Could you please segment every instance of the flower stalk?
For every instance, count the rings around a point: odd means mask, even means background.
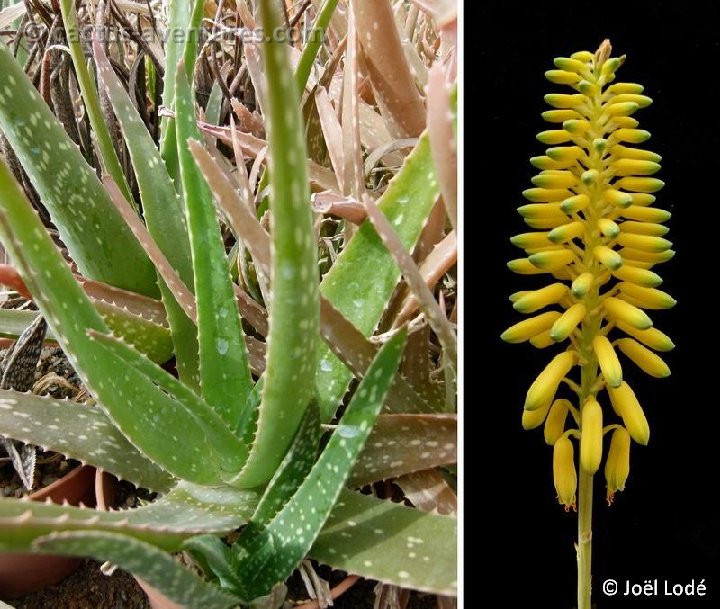
[[[578,510],[577,566],[578,570],[578,609],[591,608],[592,511],[594,475],[602,465],[604,435],[613,434],[605,463],[608,503],[629,477],[630,440],[646,445],[651,432],[642,407],[625,379],[620,354],[650,376],[663,379],[671,371],[657,352],[672,350],[672,341],[655,327],[645,309],[654,311],[673,307],[676,300],[656,287],[663,281],[652,267],[673,258],[672,243],[664,237],[669,213],[651,206],[663,182],[651,176],[660,169],[660,156],[637,146],[651,137],[631,115],[653,102],[636,83],[611,83],[626,57],[612,58],[610,43],[606,40],[594,54],[585,50],[555,61],[556,68],[545,73],[550,82],[572,87],[574,93],[551,93],[544,98],[552,109],[542,114],[547,121],[563,127],[540,132],[537,139],[550,146],[544,155],[530,159],[541,172],[532,179],[534,187],[522,193],[529,202],[517,210],[532,230],[512,238],[511,242],[525,251],[527,257],[509,261],[509,269],[524,275],[552,275],[554,282],[530,291],[517,292],[510,297],[517,312],[534,315],[512,326],[501,335],[509,343],[527,342],[539,349],[565,344],[529,387],[521,420],[526,430],[545,424],[545,441],[553,447],[553,471],[558,500],[568,510]],[[575,393],[575,402],[556,395],[566,386]],[[577,472],[573,440],[579,440]],[[579,382],[570,378],[575,367],[579,367]]]

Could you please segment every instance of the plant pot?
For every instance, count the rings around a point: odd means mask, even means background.
[[[80,558],[24,553],[0,553],[0,598],[17,598],[48,585],[56,584],[74,572],[82,562]],[[98,505],[102,508],[112,503],[114,496],[114,478],[108,474],[91,466],[86,465],[77,468],[48,486],[29,495],[32,500],[44,502],[48,499],[54,503],[61,504],[66,501],[72,505],[84,505],[92,508]]]

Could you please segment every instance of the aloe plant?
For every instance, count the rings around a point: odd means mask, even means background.
[[[194,90],[195,35],[204,2],[170,4],[171,26],[185,29],[185,42],[168,44],[164,101],[174,114],[163,122],[161,143],[157,146],[99,42],[93,45],[98,84],[110,100],[128,150],[141,205],[135,207],[115,169],[98,179],[5,46],[0,43],[0,88],[13,85],[0,102],[0,125],[29,175],[81,274],[72,273],[9,166],[0,158],[0,237],[20,277],[0,268],[0,277],[32,295],[48,325],[47,339],[59,343],[98,404],[95,408],[0,389],[0,434],[98,466],[162,496],[155,503],[123,512],[105,512],[0,499],[0,550],[69,554],[109,560],[132,572],[184,607],[225,607],[247,604],[267,595],[307,556],[343,570],[395,585],[451,596],[456,593],[455,519],[356,492],[362,485],[452,464],[456,461],[455,416],[436,412],[429,369],[416,371],[417,384],[399,373],[408,330],[399,327],[371,340],[403,274],[441,344],[447,366],[454,367],[454,334],[408,252],[418,243],[440,192],[427,136],[423,134],[378,202],[366,201],[369,216],[321,280],[309,184],[317,184],[318,169],[309,172],[300,97],[320,45],[308,43],[294,79],[285,43],[273,40],[263,46],[268,170],[270,233],[249,209],[244,188],[234,189],[219,150],[204,146]],[[254,301],[233,281],[214,198],[258,270],[268,276],[261,303]],[[0,311],[0,333],[17,336],[33,320],[26,311]],[[35,152],[40,137],[13,122],[38,115],[55,146]],[[283,24],[276,2],[258,2],[264,31],[275,31]],[[168,553],[189,552],[206,576],[202,579],[177,564]],[[336,2],[326,2],[315,26],[326,29]],[[231,139],[240,167],[245,140],[234,130]],[[82,83],[86,106],[95,104],[92,78]],[[64,179],[54,182],[46,169],[59,168]],[[177,376],[160,367],[174,357]],[[243,527],[230,546],[222,537]],[[91,214],[83,205],[89,196],[94,201]]]

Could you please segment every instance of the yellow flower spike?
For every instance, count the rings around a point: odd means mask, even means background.
[[[565,110],[552,110],[543,112],[542,117],[545,121],[553,123],[562,123],[567,120],[582,119],[583,117],[581,114],[573,110],[563,109]]]
[[[622,295],[626,295],[638,302],[646,309],[670,309],[678,303],[666,292],[653,288],[639,286],[634,283],[623,282],[617,285]]]
[[[603,375],[608,386],[615,388],[619,386],[623,381],[623,377],[622,368],[616,353],[612,345],[606,336],[599,335],[594,338],[592,342],[592,347]]]
[[[567,415],[570,410],[571,404],[567,399],[555,399],[545,419],[544,434],[545,443],[549,445],[554,445],[555,443],[565,431],[565,426]]]
[[[539,187],[547,189],[555,189],[557,190],[570,188],[576,186],[578,183],[578,178],[569,171],[564,171],[548,170],[532,178],[532,183]]]
[[[522,417],[523,427],[530,429],[544,424],[545,441],[554,446],[553,471],[559,501],[567,507],[574,506],[577,492],[579,513],[578,562],[578,609],[590,609],[591,518],[593,478],[605,457],[609,497],[624,487],[629,471],[629,439],[645,444],[649,439],[649,426],[635,394],[625,381],[619,357],[627,357],[652,376],[666,376],[670,370],[655,352],[670,351],[674,346],[670,338],[655,328],[645,309],[667,308],[676,302],[657,288],[663,281],[653,268],[675,255],[664,224],[672,214],[653,206],[663,182],[654,176],[660,169],[661,156],[641,147],[651,136],[632,115],[652,103],[640,84],[621,82],[611,84],[625,57],[611,57],[610,43],[605,40],[595,54],[586,51],[555,59],[555,66],[545,76],[560,87],[545,98],[552,108],[541,115],[551,125],[536,137],[548,146],[543,155],[530,159],[537,171],[530,188],[523,193],[530,203],[519,208],[525,224],[539,232],[519,234],[511,240],[528,256],[510,262],[508,267],[522,274],[551,274],[557,281],[541,289],[515,293],[511,299],[516,310],[531,314],[549,306],[560,308],[550,326],[546,316],[541,324],[534,318],[510,328],[503,337],[518,342],[525,340],[540,350],[569,339],[571,347],[551,360],[528,389]],[[609,453],[603,455],[603,408],[595,394],[606,386],[613,407],[624,423],[621,429],[614,423]],[[574,408],[562,393],[569,389],[577,394],[580,407]],[[573,439],[580,440],[579,473],[574,462]],[[579,429],[566,429],[569,412]]]
[[[522,425],[523,429],[528,430],[538,427],[545,421],[551,406],[551,402],[549,402],[541,408],[531,411],[523,410],[522,417]]]
[[[642,408],[639,403],[634,392],[625,381],[619,387],[615,388],[609,387],[608,390],[612,405],[617,414],[622,418],[624,424],[633,440],[638,443],[644,445],[648,444],[650,435],[650,431],[648,423]]]
[[[526,341],[538,334],[550,328],[561,315],[558,311],[549,311],[517,323],[506,330],[501,335],[501,339],[506,342],[515,344]]]
[[[659,236],[644,235],[627,232],[619,236],[617,240],[618,244],[624,247],[658,253],[664,252],[672,247],[672,242]]]
[[[624,261],[619,253],[607,246],[602,245],[600,246],[596,246],[593,250],[595,257],[606,267],[612,270],[618,269]]]
[[[593,475],[599,468],[602,457],[603,439],[603,424],[602,409],[595,398],[591,398],[586,401],[581,410],[581,418],[580,465],[582,470]]]
[[[586,272],[578,276],[573,282],[571,286],[572,295],[577,298],[581,298],[587,294],[594,282],[594,277],[592,273]]]
[[[541,289],[524,293],[513,302],[513,308],[522,313],[532,313],[549,305],[559,302],[568,293],[568,287],[562,283],[553,283]]]
[[[617,348],[632,361],[642,370],[649,375],[656,378],[665,378],[671,375],[671,371],[667,364],[657,355],[635,340],[630,338],[623,338],[616,341]]]
[[[622,128],[613,132],[610,137],[614,142],[641,143],[650,139],[651,135],[649,131],[636,129],[626,129]]]
[[[581,221],[575,221],[553,229],[547,235],[548,240],[555,244],[564,243],[583,235],[585,231],[585,223]]]
[[[581,211],[589,205],[589,197],[585,194],[580,194],[568,198],[563,201],[560,206],[562,211],[567,214]]]
[[[651,288],[656,287],[662,283],[662,278],[657,274],[651,271],[623,264],[620,268],[613,271],[613,275],[622,281],[634,283],[642,286]]]
[[[566,510],[575,509],[577,486],[577,476],[574,461],[574,449],[571,441],[568,437],[563,435],[554,443],[553,458],[553,471],[554,483],[559,503],[565,506]]]
[[[666,262],[673,258],[675,254],[674,250],[669,249],[662,252],[650,252],[627,247],[620,250],[619,253],[624,260],[627,261],[633,260],[655,264]]]
[[[613,433],[606,462],[605,471],[605,476],[607,484],[607,498],[608,504],[612,503],[615,493],[624,490],[627,479],[629,475],[630,465],[630,450],[631,438],[627,430],[623,427],[618,427]]]
[[[620,330],[639,341],[645,345],[657,351],[666,352],[673,350],[675,346],[672,339],[656,328],[651,328],[644,330],[640,330],[622,322],[617,322],[617,326]]]
[[[664,182],[656,178],[644,177],[629,177],[624,177],[614,184],[615,186],[625,190],[642,193],[653,193],[659,191],[664,186]]]
[[[575,354],[570,350],[555,356],[539,375],[528,390],[524,407],[527,410],[534,410],[543,406],[553,400],[559,384],[572,368],[575,362]]]
[[[571,334],[584,318],[586,313],[586,307],[581,303],[576,303],[566,310],[554,323],[549,332],[552,339],[556,342],[560,342],[566,339]]]
[[[662,168],[659,164],[655,162],[647,160],[642,160],[627,158],[618,158],[613,164],[614,172],[616,176],[643,176],[652,175],[658,172]]]
[[[545,72],[545,78],[551,82],[558,84],[573,85],[577,83],[581,80],[581,76],[575,72],[562,70],[549,70]]]
[[[640,309],[623,300],[613,297],[606,297],[603,302],[603,306],[609,317],[617,323],[621,322],[639,330],[645,330],[653,326],[652,320]]]
[[[627,208],[633,204],[633,199],[631,194],[622,192],[609,188],[603,194],[603,199],[611,204],[621,208]]]
[[[650,151],[638,148],[630,148],[617,144],[612,146],[611,153],[614,157],[651,161],[659,164],[662,160],[662,156]],[[654,201],[654,196],[651,200]]]
[[[556,270],[575,261],[575,255],[571,250],[564,249],[539,252],[528,257],[528,258],[532,264],[543,270]]]
[[[620,229],[618,225],[613,221],[609,219],[605,218],[601,218],[598,222],[598,227],[603,235],[609,239],[613,239],[617,237],[620,233]]]

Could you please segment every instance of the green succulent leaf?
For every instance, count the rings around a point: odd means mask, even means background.
[[[254,599],[268,594],[276,583],[285,579],[308,552],[334,505],[352,467],[370,432],[398,366],[406,338],[405,332],[401,332],[389,340],[379,352],[322,453],[308,475],[291,498],[265,527],[252,521],[240,536],[236,545],[243,581],[240,597]]]
[[[341,314],[367,336],[374,331],[400,277],[400,270],[369,221],[365,221],[320,284],[321,292]],[[379,200],[377,205],[392,225],[405,249],[412,251],[439,194],[439,188],[428,142],[427,135],[423,135],[416,146]],[[320,347],[320,362],[316,384],[323,421],[331,419],[353,375],[326,345]]]
[[[215,459],[218,455],[207,436],[196,433],[198,422],[196,415],[184,404],[171,398],[148,377],[140,371],[128,366],[115,354],[90,339],[87,332],[92,330],[101,335],[110,331],[76,280],[23,193],[4,163],[0,161],[0,236],[44,316],[70,361],[121,431],[144,454],[177,477],[200,483],[215,484],[223,482],[222,468]],[[168,421],[172,421],[177,433],[167,434]]]
[[[188,441],[190,435],[198,436],[210,447],[204,458],[217,462],[224,473],[221,479],[232,477],[243,465],[247,457],[248,449],[229,429],[222,420],[206,402],[180,381],[118,338],[111,335],[89,331],[90,339],[123,362],[156,386],[190,417],[194,424],[186,433],[180,435]],[[176,463],[182,458],[172,454],[170,459]]]
[[[242,483],[251,487],[267,481],[281,462],[300,424],[304,412],[314,394],[314,379],[319,331],[319,293],[316,278],[318,269],[307,174],[307,156],[303,135],[302,119],[297,104],[287,102],[298,98],[295,84],[289,76],[291,70],[287,47],[284,42],[273,40],[263,46],[268,89],[267,123],[268,127],[268,156],[270,180],[270,205],[273,221],[273,255],[271,281],[273,293],[270,316],[265,382],[258,419],[256,439],[246,466],[240,476]],[[275,31],[283,24],[278,5],[270,0],[262,0],[259,5],[265,31]]]
[[[433,593],[453,596],[457,595],[457,520],[453,517],[427,513],[398,504],[345,490],[341,495],[323,530],[310,551],[310,556],[337,569],[386,583]]]
[[[190,246],[181,203],[163,160],[154,142],[128,94],[120,82],[108,60],[102,45],[95,40],[93,46],[99,77],[112,104],[116,116],[120,123],[136,176],[143,205],[143,215],[149,232],[153,239],[186,286],[193,287],[193,273]],[[176,356],[176,364],[180,378],[193,387],[197,387],[197,330],[193,321],[186,316],[165,282],[160,281],[159,285],[171,330]]]
[[[138,451],[112,424],[100,408],[81,405],[66,401],[52,399],[4,389],[0,394],[0,434],[27,443],[60,453],[68,457],[99,467],[140,486],[159,491],[167,490],[173,483],[172,477]]]
[[[192,251],[197,312],[201,392],[205,401],[213,407],[231,429],[235,430],[244,417],[243,410],[253,385],[237,303],[226,259],[226,255],[210,189],[197,166],[188,146],[190,140],[202,139],[196,124],[194,97],[184,69],[178,68],[176,75],[176,129],[186,217]]]
[[[7,46],[0,42],[0,71],[3,75],[3,85],[0,89],[0,126],[39,194],[71,255],[83,275],[125,289],[156,297],[158,292],[155,272],[147,256],[118,213],[92,168],[88,166],[77,147],[40,97]]]
[[[171,556],[153,545],[121,534],[96,531],[87,532],[69,532],[53,533],[35,541],[34,547],[46,553],[63,554],[91,557],[100,557],[109,560],[140,578],[176,603],[189,609],[200,607],[204,609],[225,609],[238,604],[239,600],[193,574]]]
[[[339,0],[325,0],[318,13],[312,28],[308,36],[295,72],[295,79],[297,88],[300,93],[304,90],[310,75],[314,61],[322,45],[324,35],[337,6]]]

